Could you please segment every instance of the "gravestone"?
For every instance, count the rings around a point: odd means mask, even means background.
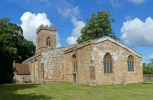
[[[115,79],[113,75],[113,79],[112,77],[113,81],[112,86],[115,86]]]
[[[123,77],[123,85],[127,84],[126,80],[125,79],[125,74]]]

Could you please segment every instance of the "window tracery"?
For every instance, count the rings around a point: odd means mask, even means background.
[[[134,66],[133,62],[134,64],[134,60],[133,56],[130,55],[128,58],[128,62],[127,60],[128,66],[128,71],[134,71]]]
[[[111,55],[108,53],[107,53],[104,58],[104,73],[112,73],[112,60],[113,62]]]

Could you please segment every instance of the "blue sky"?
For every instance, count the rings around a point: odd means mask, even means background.
[[[109,11],[111,15],[110,18],[116,19],[115,20],[114,24],[113,22],[111,27],[112,27],[117,37],[120,38],[121,42],[129,47],[142,54],[142,61],[148,63],[149,59],[153,58],[153,8],[152,3],[153,5],[153,0],[0,0],[0,19],[6,17],[11,18],[10,22],[17,24],[21,26],[23,30],[23,34],[25,38],[36,43],[36,30],[40,25],[41,24],[57,27],[57,46],[61,47],[75,43],[76,38],[80,36],[81,35],[80,31],[86,24],[87,23],[85,19],[90,18],[92,13],[95,12],[104,10],[105,11]]]

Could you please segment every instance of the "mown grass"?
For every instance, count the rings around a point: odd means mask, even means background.
[[[142,83],[152,83],[153,85],[153,81],[145,81]]]
[[[40,85],[38,84],[0,84],[0,100],[153,100],[153,84],[142,84],[138,83],[132,84],[123,85],[109,86],[97,86],[93,87],[85,85],[76,85],[65,82],[61,82],[57,83],[53,83]]]

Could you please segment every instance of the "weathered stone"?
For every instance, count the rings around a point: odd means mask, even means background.
[[[94,40],[90,40],[81,44],[76,44],[59,48],[56,48],[56,30],[58,30],[51,27],[42,28],[45,26],[40,26],[40,29],[38,29],[37,34],[37,40],[36,38],[37,44],[36,55],[35,55],[24,61],[23,60],[23,64],[25,63],[29,64],[29,67],[31,75],[31,81],[34,83],[42,83],[40,84],[46,83],[59,82],[63,81],[72,83],[77,84],[83,84],[92,86],[101,85],[112,85],[112,83],[117,84],[122,84],[124,79],[123,80],[123,75],[127,76],[126,77],[126,83],[136,83],[141,82],[143,81],[142,60],[142,55],[121,43],[107,36]],[[112,73],[104,73],[104,58],[107,53],[111,54],[112,60]],[[128,69],[127,60],[130,55],[134,57],[134,71],[128,71]],[[48,36],[51,40],[51,45],[49,46],[46,45],[46,39]],[[75,55],[77,60],[78,61],[74,63],[72,60],[74,54]],[[115,77],[115,81],[113,83],[112,77]],[[77,71],[74,72],[74,68],[77,68]]]

